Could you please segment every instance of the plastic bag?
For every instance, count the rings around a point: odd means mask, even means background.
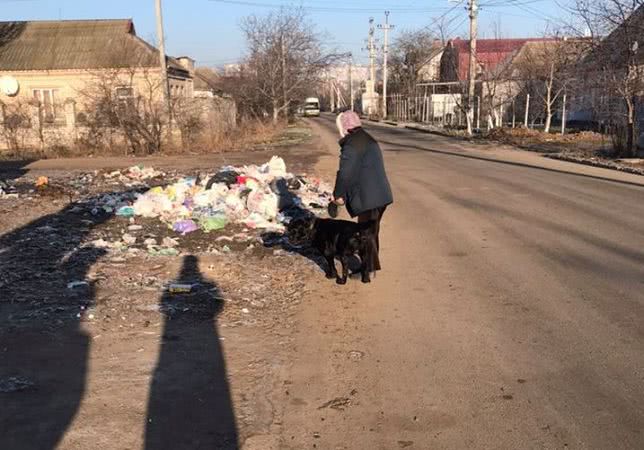
[[[273,192],[252,191],[248,196],[247,203],[247,207],[250,212],[258,213],[267,219],[274,219],[278,212],[278,206],[279,198]]]
[[[222,230],[227,224],[227,217],[223,214],[215,214],[217,215],[202,217],[199,221],[199,225],[202,230],[207,233],[211,231]]]
[[[173,224],[173,230],[180,233],[184,235],[195,231],[199,229],[198,225],[194,221],[190,219],[185,219],[187,220],[182,220],[178,221]]]

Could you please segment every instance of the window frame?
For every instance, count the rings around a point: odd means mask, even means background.
[[[42,119],[45,124],[55,124],[64,122],[64,112],[62,107],[57,103],[57,99],[60,89],[55,87],[43,87],[41,88],[31,88],[33,98],[38,101],[41,108]],[[45,95],[47,92],[48,96]]]

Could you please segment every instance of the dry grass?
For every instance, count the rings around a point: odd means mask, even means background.
[[[584,131],[562,135],[559,133],[547,133],[538,130],[522,128],[495,128],[484,135],[482,139],[490,139],[529,150],[547,153],[557,153],[567,151],[583,152],[594,155],[601,152],[610,145],[610,137],[594,132],[588,131]]]
[[[171,155],[178,154],[205,154],[244,151],[264,145],[269,145],[283,132],[286,127],[285,123],[274,124],[270,122],[264,122],[257,120],[245,120],[240,123],[236,129],[226,133],[204,131],[196,139],[164,146],[163,154]]]
[[[274,146],[300,142],[311,134],[305,129],[299,133],[293,133],[294,126],[289,126],[284,122],[275,124],[258,120],[246,120],[241,122],[235,130],[226,132],[203,130],[191,140],[189,135],[183,139],[176,132],[172,143],[166,142],[160,154],[163,155],[223,153],[265,149]],[[79,143],[74,146],[53,144],[43,149],[37,148],[22,149],[16,152],[0,151],[0,160],[28,160],[82,157],[117,156],[132,156],[131,148],[123,142],[113,142],[97,146],[92,146],[85,143]],[[297,129],[302,130],[302,124],[295,124]]]

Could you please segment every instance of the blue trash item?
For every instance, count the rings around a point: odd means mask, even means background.
[[[131,206],[122,206],[116,211],[116,215],[118,216],[127,217],[132,217],[135,215],[135,211],[133,207]]]

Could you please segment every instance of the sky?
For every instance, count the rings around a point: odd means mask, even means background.
[[[162,0],[167,54],[175,56],[187,55],[193,57],[199,66],[218,66],[238,62],[245,53],[244,38],[239,26],[241,19],[252,14],[263,15],[282,5],[304,6],[308,19],[323,37],[326,44],[335,50],[352,52],[357,64],[368,62],[367,52],[363,50],[369,27],[369,17],[374,17],[376,24],[384,23],[384,10],[390,10],[390,21],[395,27],[390,34],[392,41],[400,31],[427,28],[434,31],[437,19],[443,19],[448,25],[450,37],[468,36],[467,0],[222,0]],[[152,42],[156,42],[155,0],[0,0],[0,21],[15,20],[31,20],[133,18],[138,36]],[[478,0],[481,6],[480,12],[479,37],[523,37],[543,35],[548,21],[566,18],[568,14],[558,5],[567,0]],[[382,46],[382,32],[376,29],[376,36]]]

